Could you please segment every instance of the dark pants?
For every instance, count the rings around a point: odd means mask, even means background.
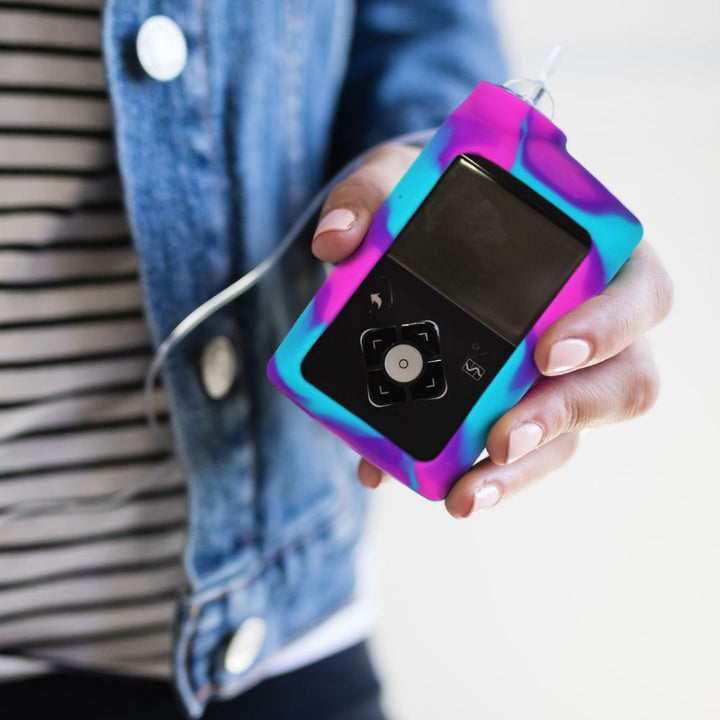
[[[370,663],[366,647],[364,643],[296,671],[267,680],[233,700],[211,702],[202,720],[386,720],[379,703],[379,683]],[[65,720],[185,720],[186,716],[181,709],[170,685],[165,681],[93,674],[63,672],[0,685],[0,714],[4,720]]]

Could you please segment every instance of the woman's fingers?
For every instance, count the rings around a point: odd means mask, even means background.
[[[312,250],[316,257],[325,262],[337,263],[349,257],[361,243],[368,230],[374,215],[419,153],[419,148],[397,145],[382,145],[371,153],[361,167],[334,188],[329,195],[322,209],[319,222],[313,239]]]
[[[545,476],[565,463],[576,449],[579,432],[573,432],[561,436],[512,465],[499,466],[487,458],[474,467],[453,486],[445,501],[446,509],[453,517],[462,518],[493,507],[503,500]]]
[[[486,446],[491,459],[497,464],[512,463],[539,447],[566,433],[602,423],[629,419],[646,411],[655,403],[659,390],[659,378],[647,340],[642,338],[618,355],[598,365],[558,377],[545,378],[495,424],[488,436]]]
[[[550,442],[513,465],[499,466],[487,458],[475,466],[455,484],[445,500],[445,506],[450,515],[457,518],[463,518],[496,505],[503,499],[508,497],[531,484],[559,467],[567,461],[577,446],[579,432],[573,432],[564,435]],[[378,468],[363,458],[359,463],[358,474],[361,482],[366,488],[375,489],[388,478]]]
[[[666,316],[672,305],[672,283],[654,251],[646,242],[642,242],[616,277],[601,294],[588,300],[564,316],[547,329],[539,341],[535,351],[535,362],[543,375],[557,375],[599,363],[617,354]]]
[[[578,431],[589,426],[631,418],[648,410],[655,401],[659,390],[658,374],[646,339],[642,338],[617,356],[599,365],[560,377],[546,378],[532,389],[524,398],[495,424],[486,440],[489,458],[476,466],[457,482],[446,499],[446,508],[454,517],[466,517],[473,510],[489,508],[507,495],[515,492],[560,466],[572,453],[577,441]],[[362,484],[369,488],[377,488],[385,478],[379,469],[366,460],[361,460],[358,472]]]
[[[384,476],[381,470],[367,460],[363,458],[359,461],[358,472],[358,476],[361,484],[370,489],[375,489],[381,484],[386,476]]]

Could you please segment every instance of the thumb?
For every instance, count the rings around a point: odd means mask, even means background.
[[[337,263],[349,257],[361,243],[370,226],[374,215],[417,156],[420,150],[414,147],[388,144],[380,146],[372,152],[357,170],[333,188],[322,209],[312,245],[312,251],[317,258],[325,262]]]

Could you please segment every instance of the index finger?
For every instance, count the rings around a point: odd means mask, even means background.
[[[603,292],[581,304],[554,323],[541,337],[535,351],[535,363],[544,375],[556,375],[596,364],[616,355],[667,315],[672,305],[672,283],[656,253],[647,242],[643,241],[617,275]]]

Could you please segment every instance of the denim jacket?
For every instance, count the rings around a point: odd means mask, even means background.
[[[331,168],[366,147],[395,134],[437,125],[481,79],[500,80],[503,68],[486,0],[107,0],[104,13],[103,48],[114,115],[119,164],[130,222],[139,256],[148,323],[156,344],[190,311],[265,258]],[[189,522],[185,561],[190,587],[178,605],[174,661],[175,684],[190,715],[199,717],[209,699],[234,694],[262,678],[262,663],[348,602],[355,586],[353,555],[362,530],[365,504],[349,451],[271,387],[264,374],[265,363],[317,283],[318,266],[300,246],[252,292],[209,319],[172,353],[164,373],[176,449],[188,476]],[[187,41],[188,57],[180,76],[166,83],[152,79],[138,62],[135,42],[141,24],[152,15],[167,15],[179,25]],[[198,375],[198,360],[206,344],[217,335],[232,339],[241,368],[231,392],[220,401],[209,398]],[[258,656],[243,673],[229,673],[222,658],[233,632],[250,617],[262,617],[267,630]]]

